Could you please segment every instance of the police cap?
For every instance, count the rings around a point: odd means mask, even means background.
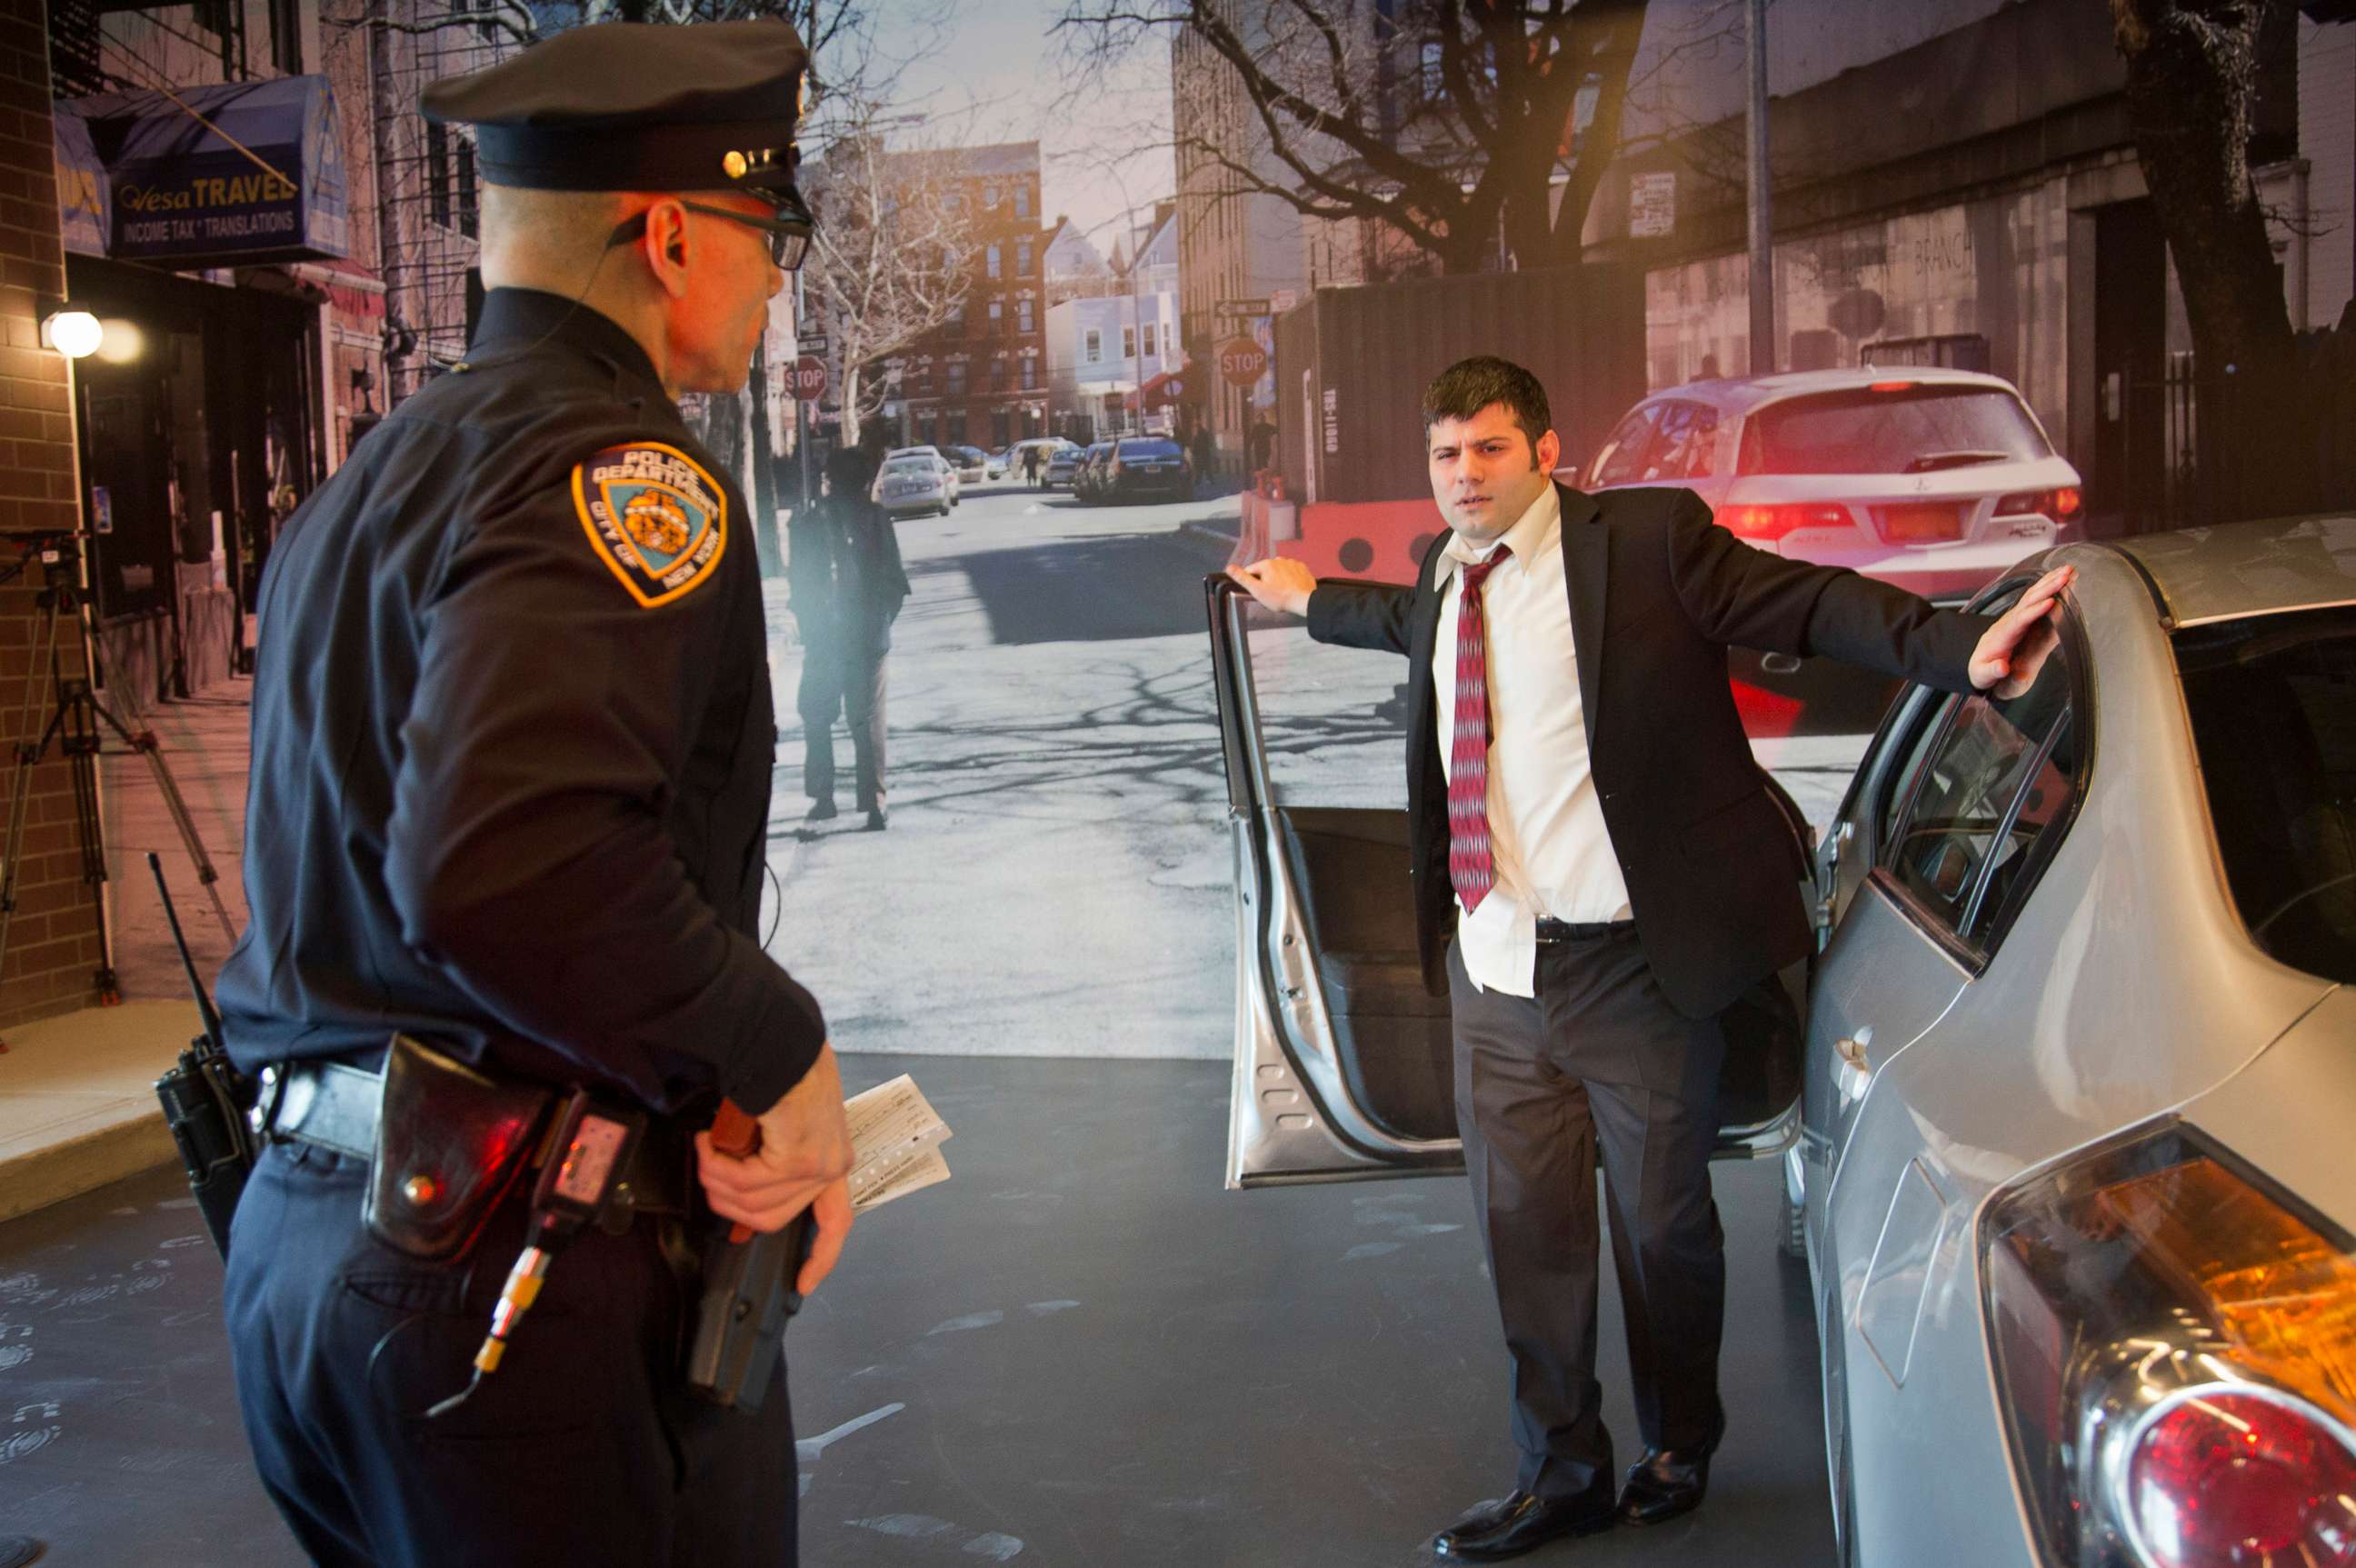
[[[433,82],[422,93],[421,109],[428,121],[473,124],[482,177],[497,185],[553,190],[740,191],[798,212],[802,205],[793,188],[794,145],[809,53],[790,22],[774,18],[674,26],[609,23],[568,29],[487,69]]]

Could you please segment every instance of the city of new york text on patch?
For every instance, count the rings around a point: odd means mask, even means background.
[[[605,448],[574,468],[572,484],[579,519],[594,550],[640,605],[650,609],[685,596],[712,574],[723,554],[726,538],[725,494],[710,474],[685,453],[663,444],[643,443]]]

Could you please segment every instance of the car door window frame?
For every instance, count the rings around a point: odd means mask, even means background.
[[[2072,827],[2083,803],[2094,764],[2093,682],[2086,639],[2073,606],[2065,600],[2060,630],[2069,682],[2067,705],[2035,748],[1997,818],[1995,843],[2015,828],[2030,789],[2065,737],[2074,744],[2069,800],[2021,854],[2027,856],[2004,895],[2005,901],[1981,932],[1973,935],[2000,856],[1988,854],[1974,870],[1956,920],[1931,908],[1889,865],[1894,843],[1917,806],[1923,780],[1974,693],[1951,693],[1928,722],[1933,733],[1911,775],[1885,777],[1880,789],[1903,789],[1903,798],[1886,812],[1878,800],[1869,817],[1875,835],[1869,882],[1974,976],[1985,970]],[[1986,606],[2017,597],[2035,578],[2018,575],[1991,585],[1973,601],[1974,612],[1987,613]]]

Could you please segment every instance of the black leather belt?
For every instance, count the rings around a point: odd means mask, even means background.
[[[383,1088],[382,1075],[330,1060],[305,1060],[264,1069],[257,1120],[275,1103],[275,1112],[260,1130],[267,1140],[303,1143],[365,1162],[374,1159]],[[677,1121],[652,1118],[624,1179],[630,1207],[639,1214],[675,1215],[688,1212],[694,1160],[691,1134]]]
[[[1567,922],[1550,918],[1541,918],[1537,922],[1537,940],[1543,944],[1594,940],[1633,931],[1634,922],[1631,920],[1583,923]]]

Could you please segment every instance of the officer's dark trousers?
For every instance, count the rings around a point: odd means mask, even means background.
[[[833,726],[838,714],[846,719],[852,743],[857,809],[873,810],[884,805],[885,757],[885,653],[881,651],[812,650],[806,655],[796,703],[805,731],[804,789],[811,800],[831,800],[837,784]]]
[[[1724,1038],[1718,1021],[1685,1019],[1663,998],[1632,929],[1599,939],[1539,946],[1535,999],[1474,990],[1452,945],[1450,957],[1457,1115],[1511,1362],[1513,1436],[1521,1454],[1518,1486],[1539,1496],[1571,1497],[1614,1470],[1596,1375],[1599,1235],[1595,1180],[1600,1149],[1641,1435],[1645,1445],[1685,1449],[1714,1444],[1723,1423],[1716,1386],[1725,1293],[1722,1237],[1708,1174]]]
[[[370,1240],[360,1219],[365,1165],[305,1145],[275,1145],[264,1154],[236,1213],[224,1295],[240,1402],[262,1481],[305,1552],[327,1568],[520,1568],[538,1563],[621,1568],[789,1568],[796,1561],[797,1473],[791,1419],[782,1379],[755,1416],[694,1402],[674,1372],[686,1301],[645,1219],[619,1238],[591,1229],[556,1258],[539,1302],[519,1326],[503,1364],[462,1407],[429,1422],[421,1412],[463,1387],[528,1217],[521,1197],[511,1196],[463,1264],[444,1270],[418,1264]]]

